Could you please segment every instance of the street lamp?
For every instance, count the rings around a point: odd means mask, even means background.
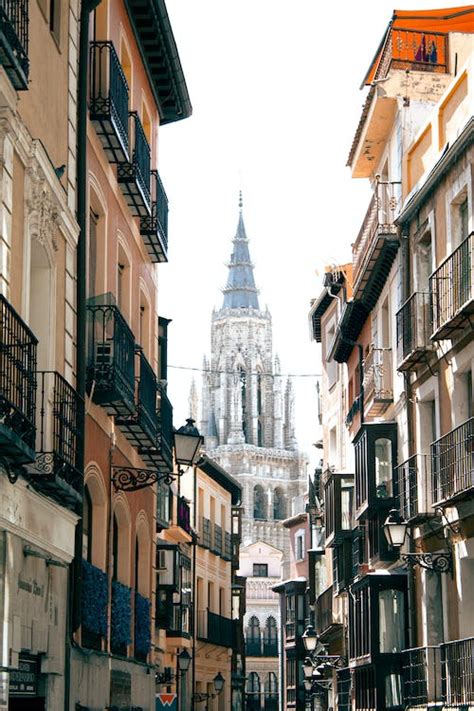
[[[183,475],[185,467],[191,466],[196,462],[203,439],[195,425],[193,418],[188,418],[183,426],[173,432],[174,457],[178,468],[178,472],[163,472],[153,469],[153,470],[123,466],[112,466],[112,480],[115,490],[136,491],[161,482],[169,485],[178,477]]]
[[[188,649],[183,649],[178,656],[178,667],[179,671],[183,674],[187,672],[189,668],[191,660],[191,657],[187,650]]]
[[[443,537],[448,547],[448,551],[434,552],[408,553],[401,554],[402,561],[412,568],[416,566],[432,571],[442,573],[449,573],[453,574],[453,555],[449,538]],[[409,524],[401,518],[400,513],[395,509],[391,509],[388,516],[383,525],[384,532],[389,546],[397,550],[400,550],[405,541]],[[459,533],[459,530],[452,525],[447,519],[442,509],[435,509],[435,512],[445,519],[448,526],[453,533]]]
[[[199,703],[217,697],[223,690],[225,682],[225,679],[219,671],[214,678],[213,681],[215,692],[213,693],[197,692],[193,694],[192,698],[193,702]]]
[[[302,640],[304,645],[305,650],[310,654],[315,651],[316,647],[318,643],[318,637],[316,632],[311,622],[306,628],[302,636]]]

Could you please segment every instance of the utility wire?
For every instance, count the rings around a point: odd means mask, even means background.
[[[306,373],[278,373],[259,371],[251,372],[246,375],[258,375],[277,378],[277,377],[306,378],[321,378],[322,374]],[[205,369],[196,367],[172,365],[168,364],[168,368],[178,369],[204,373],[227,374],[235,375],[239,372],[235,370]]]

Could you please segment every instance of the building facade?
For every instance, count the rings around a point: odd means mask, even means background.
[[[78,95],[80,108],[85,106],[85,164],[82,178],[85,194],[77,209],[85,231],[80,275],[84,283],[77,308],[84,311],[85,446],[81,560],[74,587],[80,597],[71,653],[70,703],[89,709],[141,707],[155,709],[155,661],[152,651],[156,604],[156,531],[158,507],[168,491],[155,485],[173,472],[172,407],[166,393],[162,339],[166,322],[157,318],[158,265],[168,259],[167,198],[158,171],[158,137],[164,124],[186,118],[190,113],[189,99],[166,8],[163,2],[129,3],[118,0],[107,0],[87,6],[90,13],[82,24],[80,57],[87,60],[85,83],[87,96]]]
[[[292,502],[305,488],[306,457],[298,451],[294,429],[294,400],[291,382],[283,382],[278,358],[273,357],[271,316],[268,310],[260,308],[242,212],[242,201],[240,197],[238,220],[222,307],[212,313],[211,334],[211,357],[209,362],[205,358],[203,370],[201,433],[205,436],[206,448],[212,458],[237,479],[242,488],[242,534],[243,556],[249,545],[267,544],[283,554],[282,562],[289,560],[289,536],[281,522],[292,513]],[[264,652],[263,646],[256,657],[247,655],[247,677],[263,687],[265,680],[260,680],[259,670]],[[258,607],[248,596],[246,608],[246,624],[254,617],[262,630],[267,618],[260,619]],[[278,680],[278,660],[273,646],[273,659],[267,663],[265,674],[272,672]],[[277,600],[270,587],[274,584],[273,574],[266,581],[268,597]],[[247,627],[247,638],[252,632]]]
[[[369,91],[348,161],[353,177],[370,179],[375,194],[353,247],[352,277],[347,270],[333,270],[325,276],[324,291],[311,310],[314,338],[323,345],[323,412],[332,412],[335,396],[340,401],[338,423],[330,414],[324,428],[321,494],[324,503],[325,544],[329,587],[316,597],[313,618],[319,639],[333,659],[317,671],[309,701],[316,708],[360,709],[445,708],[468,708],[472,703],[472,610],[465,593],[472,573],[471,508],[473,479],[472,438],[473,300],[472,273],[472,100],[468,78],[472,71],[472,6],[422,13],[396,11],[365,79]],[[392,522],[402,523],[409,533],[401,548],[389,543]],[[335,294],[340,303],[336,306],[326,298]],[[342,288],[347,280],[353,289]]]
[[[75,529],[80,513],[82,471],[79,459],[81,402],[76,380],[75,317],[76,249],[79,231],[75,213],[76,190],[75,171],[77,127],[75,104],[69,99],[77,94],[77,69],[75,57],[79,25],[76,2],[22,2],[2,4],[0,43],[0,393],[0,649],[0,709],[63,709],[69,678],[68,658],[65,653],[69,608],[69,567],[75,553]]]

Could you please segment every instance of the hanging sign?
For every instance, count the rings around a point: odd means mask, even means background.
[[[156,711],[177,711],[177,693],[161,693],[156,695],[156,705],[155,707]]]

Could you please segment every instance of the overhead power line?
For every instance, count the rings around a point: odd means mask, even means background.
[[[308,373],[277,373],[261,371],[249,372],[248,375],[256,375],[260,374],[261,376],[277,378],[279,377],[304,378],[321,378],[322,374]],[[169,368],[192,371],[202,373],[231,374],[236,374],[237,371],[233,370],[224,370],[207,368],[202,368],[187,366],[180,366],[167,364]]]

